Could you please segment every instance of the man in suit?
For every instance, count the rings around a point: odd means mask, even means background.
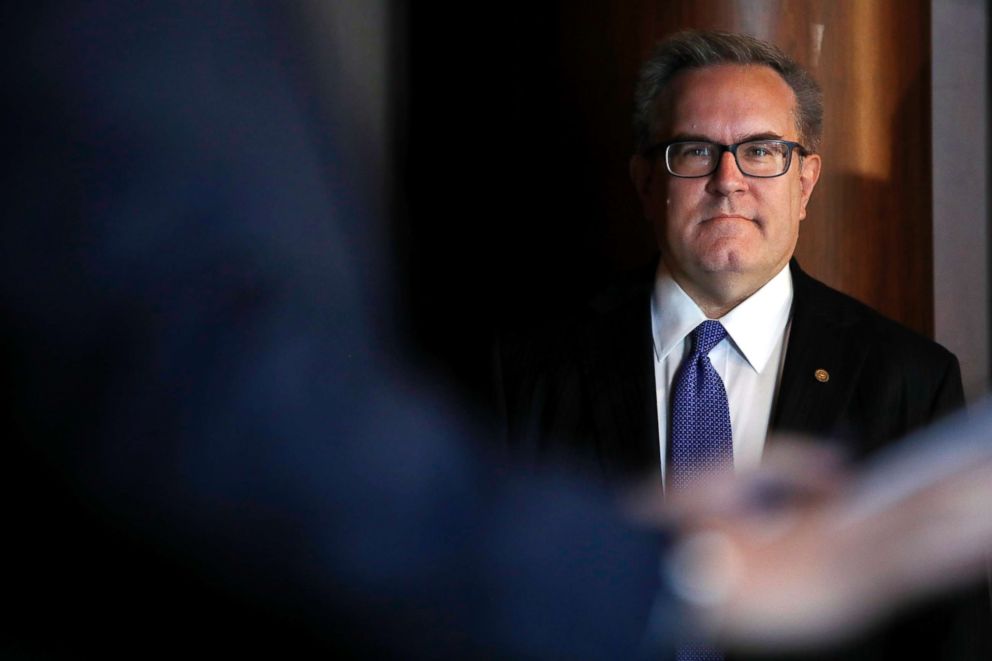
[[[948,351],[806,275],[793,258],[800,226],[820,174],[821,94],[811,77],[775,47],[744,35],[694,32],[679,34],[663,43],[643,68],[636,99],[637,153],[631,158],[630,173],[647,219],[654,224],[661,260],[629,284],[601,296],[566,334],[556,330],[501,347],[501,380],[511,438],[543,453],[566,447],[590,457],[610,479],[666,470],[671,382],[690,347],[689,335],[703,320],[719,320],[728,334],[708,355],[726,387],[732,426],[734,463],[739,469],[756,466],[770,432],[797,432],[842,442],[853,455],[862,455],[964,404],[957,359]]]
[[[680,376],[696,347],[696,331],[716,321],[722,337],[704,359],[718,377],[729,425],[726,452],[736,471],[757,467],[772,432],[794,432],[838,444],[847,455],[858,458],[964,404],[958,361],[947,350],[805,274],[793,257],[800,227],[821,171],[822,98],[814,79],[775,47],[746,35],[686,31],[663,41],[642,70],[635,101],[636,151],[629,170],[646,218],[653,224],[661,257],[657,264],[630,284],[600,298],[576,321],[537,333],[524,342],[507,342],[500,348],[500,388],[509,438],[525,456],[576,458],[616,485],[647,474],[671,483],[680,452],[692,454],[696,448],[683,449],[674,418],[685,415],[677,401]],[[870,658],[893,658],[909,639],[897,635],[845,652]],[[965,633],[963,648],[980,657],[988,643]],[[926,619],[925,630],[936,635],[957,624]],[[705,424],[692,417],[689,432]]]

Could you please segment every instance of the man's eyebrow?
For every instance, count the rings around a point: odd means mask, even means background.
[[[675,135],[665,142],[683,141],[702,142],[716,142],[711,138],[701,134],[694,134],[683,133]]]
[[[758,140],[782,140],[783,138],[781,134],[769,131],[750,134],[735,137],[734,143],[740,143]],[[701,134],[682,133],[675,135],[665,142],[683,141],[698,142],[711,142],[719,144],[724,144],[708,136]]]
[[[740,137],[735,141],[739,143],[758,140],[782,140],[783,136],[780,134],[772,132],[762,132],[760,133],[752,134]]]

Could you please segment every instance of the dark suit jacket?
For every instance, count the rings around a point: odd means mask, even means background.
[[[505,341],[498,352],[498,388],[504,410],[507,435],[517,451],[529,459],[566,458],[599,472],[610,483],[659,471],[659,457],[650,312],[654,267],[633,283],[598,300],[583,318],[544,328],[522,340]],[[770,424],[772,432],[796,432],[841,445],[855,460],[964,404],[958,360],[948,350],[875,312],[867,306],[811,278],[793,261],[794,302],[786,359]],[[990,659],[988,596],[980,586],[972,592],[903,616],[902,620],[842,648],[821,653],[817,659]],[[814,375],[824,369],[830,377],[823,382]]]
[[[499,348],[499,384],[509,439],[526,455],[567,454],[590,460],[611,481],[659,469],[659,455],[649,300],[653,284],[653,269],[632,285],[596,301],[584,318],[545,328],[523,341],[511,340]],[[798,432],[841,444],[857,458],[964,404],[958,360],[943,347],[885,318],[863,304],[809,277],[793,262],[794,300],[787,354],[771,424],[772,431]],[[830,378],[824,383],[814,377],[817,370],[825,370]]]

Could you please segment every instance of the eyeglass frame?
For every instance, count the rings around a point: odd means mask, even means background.
[[[798,149],[801,157],[811,154],[801,143],[778,139],[772,139],[752,138],[741,142],[728,145],[708,140],[696,140],[678,139],[661,142],[646,149],[642,154],[647,158],[660,149],[664,149],[664,159],[666,170],[670,175],[681,178],[697,178],[708,177],[718,170],[723,154],[729,151],[734,157],[735,165],[744,176],[764,179],[775,178],[785,175],[791,167],[793,151]],[[785,144],[788,148],[786,164],[782,172],[774,175],[756,175],[745,172],[741,166],[738,158],[737,151],[740,146],[756,142]],[[719,154],[714,160],[714,168],[705,174],[693,175],[681,175],[673,172],[669,163],[668,148],[673,145],[687,143],[705,143],[719,148]]]

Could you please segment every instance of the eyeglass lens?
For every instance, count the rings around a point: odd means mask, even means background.
[[[738,166],[743,174],[762,177],[779,176],[789,168],[791,149],[789,144],[779,141],[756,140],[739,144],[735,154]],[[724,150],[722,146],[712,142],[677,142],[668,146],[666,152],[666,162],[672,174],[691,177],[708,175],[717,169],[721,157]]]

